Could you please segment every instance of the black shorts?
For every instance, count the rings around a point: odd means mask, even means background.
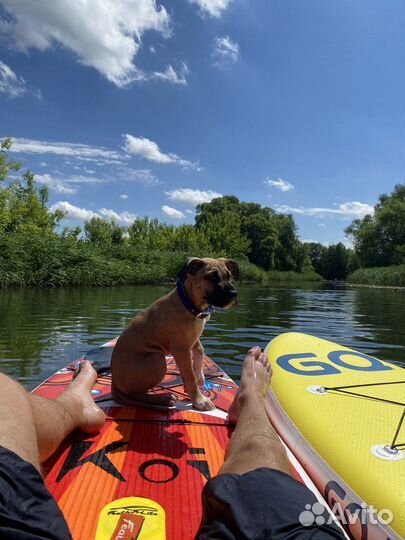
[[[33,465],[25,461],[13,452],[0,446],[0,540],[32,540],[36,539],[57,540],[70,540],[71,536],[64,518],[55,501],[45,487],[43,479]]]
[[[203,521],[196,538],[197,540],[308,540],[345,539],[344,535],[336,525],[330,523],[330,516],[326,509],[320,505],[312,492],[306,487],[290,476],[282,472],[267,468],[260,468],[242,475],[234,474],[223,474],[209,480],[203,489]]]

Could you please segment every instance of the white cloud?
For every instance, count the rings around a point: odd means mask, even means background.
[[[67,176],[61,179],[62,180],[67,183],[80,184],[97,184],[106,183],[106,180],[97,177],[80,175],[70,175],[72,176]]]
[[[177,71],[170,65],[167,66],[164,72],[154,72],[148,77],[151,79],[157,79],[173,83],[174,84],[187,85],[186,75],[190,72],[186,64],[183,62],[181,65],[179,70]]]
[[[148,186],[160,184],[162,183],[152,172],[150,169],[135,169],[128,167],[121,166],[117,168],[117,180],[128,182],[140,182]]]
[[[60,210],[66,213],[65,219],[80,220],[89,220],[94,217],[98,217],[98,214],[90,210],[89,210],[75,206],[66,201],[59,201],[50,207],[50,212],[55,212],[56,210]]]
[[[163,164],[170,164],[174,163],[186,168],[198,168],[197,164],[193,163],[178,156],[172,153],[163,153],[160,149],[157,143],[145,137],[136,137],[132,135],[126,134],[124,136],[124,149],[127,153],[132,154],[153,162]]]
[[[122,213],[117,213],[111,209],[101,208],[99,211],[100,215],[105,218],[115,220],[120,224],[126,226],[130,225],[134,222],[137,216],[127,211],[120,212]]]
[[[120,199],[125,200],[127,200],[128,199],[128,195],[126,194],[121,194],[120,197]]]
[[[322,243],[318,241],[319,240],[309,239],[304,239],[303,238],[302,243],[306,244],[304,243]]]
[[[18,77],[14,71],[7,65],[0,60],[0,92],[6,95],[11,98],[21,97],[26,93],[27,89],[25,81],[22,77]]]
[[[13,142],[10,151],[18,153],[39,154],[52,154],[62,156],[67,156],[86,161],[97,161],[102,160],[111,163],[120,163],[126,158],[122,153],[100,147],[74,143],[56,142],[51,142],[35,140],[23,138],[12,138]]]
[[[212,17],[218,18],[222,15],[223,11],[227,9],[232,0],[189,0],[190,2],[198,5],[202,14],[206,13]]]
[[[264,183],[279,190],[283,192],[286,192],[294,189],[294,186],[290,183],[280,178],[276,180],[268,179]]]
[[[215,192],[211,190],[203,191],[196,189],[184,188],[165,192],[169,199],[170,200],[182,203],[195,205],[203,203],[207,203],[211,201],[215,198],[222,197],[222,194]]]
[[[166,205],[162,205],[161,210],[162,212],[169,217],[176,219],[182,219],[186,216],[185,215],[184,213],[176,209]]]
[[[240,50],[239,49],[239,45],[235,42],[228,36],[220,37],[215,39],[215,47],[213,55],[216,60],[216,65],[222,66],[225,63],[235,63],[238,59]]]
[[[39,184],[46,185],[49,189],[51,191],[56,193],[73,195],[77,193],[78,189],[70,185],[99,184],[106,183],[106,180],[95,177],[79,175],[63,176],[56,176],[46,173],[44,174],[35,174],[35,179]]]
[[[157,163],[174,163],[186,168],[201,170],[198,164],[184,159],[172,153],[163,153],[155,142],[143,137],[136,137],[126,134],[124,138],[124,147],[125,153],[100,147],[76,143],[56,142],[51,142],[22,138],[12,138],[11,152],[26,154],[49,154],[71,158],[64,161],[65,165],[71,166],[77,170],[83,170],[88,173],[94,173],[93,169],[87,169],[81,162],[93,162],[97,165],[117,165],[117,171],[122,179],[130,181],[132,180],[141,181],[147,184],[157,184],[161,181],[148,169],[133,169],[126,165],[132,154]]]
[[[311,207],[307,208],[303,207],[292,207],[284,205],[274,205],[274,207],[278,212],[285,213],[293,213],[311,216],[319,216],[336,215],[353,218],[361,218],[368,214],[372,214],[374,210],[373,206],[364,203],[353,201],[339,204],[337,208],[323,208]]]
[[[113,219],[122,225],[131,225],[137,216],[126,211],[118,213],[110,209],[102,208],[97,212],[75,206],[66,201],[59,201],[50,207],[50,211],[53,212],[57,210],[60,210],[66,213],[64,219],[84,221],[89,220],[95,217],[102,217],[108,219]]]
[[[56,45],[61,45],[74,53],[80,63],[96,69],[107,79],[118,86],[123,87],[136,80],[144,80],[149,78],[133,63],[141,45],[142,35],[149,30],[156,30],[165,36],[169,36],[170,17],[166,9],[154,0],[90,0],[82,1],[60,0],[32,2],[32,0],[2,0],[2,4],[10,16],[10,20],[0,22],[0,34],[18,50],[25,51],[34,48],[44,51]],[[226,0],[217,0],[218,3],[227,3]]]
[[[67,186],[59,179],[55,179],[50,176],[52,175],[46,174],[41,175],[36,173],[35,178],[36,182],[40,184],[45,185],[49,188],[49,190],[57,193],[64,194],[72,195],[76,193],[78,189]]]

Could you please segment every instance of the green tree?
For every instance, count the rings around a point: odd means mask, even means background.
[[[358,258],[352,249],[347,248],[341,243],[325,246],[319,243],[312,242],[305,245],[307,253],[312,265],[313,269],[325,279],[330,280],[344,280],[351,273],[359,267],[359,263]]]
[[[277,216],[273,210],[266,207],[262,207],[258,204],[252,203],[240,203],[240,211],[242,218],[241,231],[250,240],[251,246],[248,255],[251,262],[267,270],[272,269],[277,267],[276,255],[279,248],[279,229],[277,221]]]
[[[197,206],[196,227],[204,233],[216,253],[221,253],[236,257],[248,257],[249,261],[267,270],[288,270],[301,271],[309,262],[305,251],[298,239],[294,220],[291,215],[278,214],[272,209],[256,203],[250,203],[240,202],[235,196],[226,196]]]
[[[161,223],[155,218],[153,219],[147,217],[143,218],[137,218],[128,229],[129,242],[131,246],[138,249],[159,250],[167,250],[171,239],[175,233],[175,227]]]
[[[314,242],[305,244],[309,258],[313,267],[314,271],[321,275],[322,275],[322,256],[326,248],[322,244]]]
[[[363,267],[370,267],[396,265],[404,263],[405,255],[405,184],[396,185],[391,195],[380,195],[378,203],[374,206],[374,215],[367,215],[362,219],[357,219],[344,231],[353,241],[355,251]]]
[[[85,222],[84,231],[86,240],[95,245],[108,247],[114,245],[118,245],[122,243],[124,237],[125,229],[119,226],[117,222],[113,220],[108,220],[98,217],[94,217]]]
[[[321,257],[321,274],[324,279],[331,280],[343,280],[347,277],[348,273],[349,251],[341,242],[337,244],[333,244],[325,248]]]
[[[250,245],[249,239],[241,233],[241,220],[239,215],[228,210],[215,215],[210,215],[203,225],[198,230],[205,236],[212,248],[214,254],[218,255],[233,257],[237,258],[246,256],[249,251]]]
[[[192,255],[208,255],[212,252],[212,248],[208,240],[204,234],[192,225],[180,225],[182,226],[175,227],[173,235],[168,246],[171,251],[183,252]]]
[[[291,215],[277,214],[278,232],[278,248],[276,252],[276,258],[275,262],[277,269],[285,271],[300,271],[302,268],[303,261],[301,261],[302,252],[299,247],[299,243],[296,232],[296,225],[292,216]]]
[[[20,164],[13,160],[9,160],[8,153],[12,145],[11,139],[5,139],[0,144],[0,232],[11,233],[21,232],[36,233],[52,233],[64,214],[60,211],[50,212],[47,206],[48,200],[48,189],[44,186],[39,189],[36,186],[34,176],[30,171],[26,171],[21,178],[10,178],[10,174],[16,173],[20,168]]]
[[[212,248],[214,254],[232,257],[246,257],[250,250],[251,240],[242,232],[242,220],[239,200],[233,196],[225,196],[225,197],[213,199],[210,203],[202,203],[196,207],[196,227],[207,239]]]

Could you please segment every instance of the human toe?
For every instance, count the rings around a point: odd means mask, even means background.
[[[258,358],[259,354],[260,356],[261,351],[260,347],[256,346],[255,346],[248,350],[247,356],[253,356],[257,358]]]

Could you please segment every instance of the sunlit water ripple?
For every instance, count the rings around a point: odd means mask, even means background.
[[[205,328],[203,341],[207,354],[215,360],[235,379],[239,380],[241,363],[248,348],[257,345],[264,347],[277,334],[289,331],[303,332],[331,340],[385,360],[389,360],[405,366],[405,334],[404,327],[405,295],[403,290],[338,287],[324,284],[265,287],[244,284],[239,287],[239,305],[231,310],[215,312]],[[138,287],[92,288],[0,291],[0,346],[1,370],[19,380],[28,388],[32,388],[56,370],[77,358],[86,351],[118,335],[135,314],[171,288],[161,286]]]

